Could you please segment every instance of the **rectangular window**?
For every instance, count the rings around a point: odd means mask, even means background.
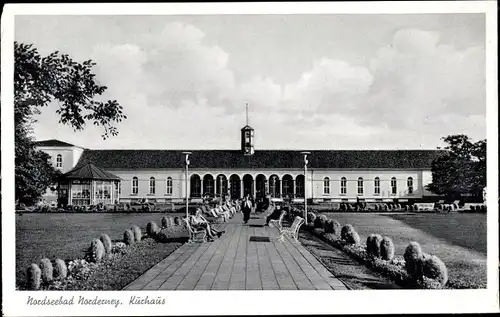
[[[81,183],[79,184],[72,184],[71,187],[72,205],[81,206],[88,206],[92,204],[90,202],[91,198],[91,184],[89,183]]]
[[[106,204],[111,204],[112,202],[112,183],[108,182],[98,181],[95,184],[94,196],[94,200],[95,204],[103,203]]]

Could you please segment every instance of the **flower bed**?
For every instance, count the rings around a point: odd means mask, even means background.
[[[158,235],[159,230],[150,230],[149,233],[143,232],[137,225],[125,231],[124,240],[113,243],[105,233],[98,239],[93,239],[89,248],[82,258],[66,261],[56,258],[54,262],[46,258],[42,259],[39,265],[32,263],[27,270],[27,279],[23,285],[18,285],[18,289],[39,290],[119,290],[138,277],[145,271],[163,259],[185,242],[189,235],[183,226],[175,225],[168,228],[163,228],[162,232],[169,235],[172,240],[166,241]]]
[[[421,252],[421,250],[411,257],[406,255],[411,245],[419,245],[414,242],[408,247],[404,257],[394,257],[394,245],[390,238],[377,235],[370,235],[367,240],[366,244],[361,243],[359,236],[351,225],[346,225],[342,227],[340,234],[332,232],[329,227],[333,221],[318,221],[321,216],[315,215],[315,222],[303,227],[318,238],[343,251],[360,263],[364,264],[373,271],[381,274],[387,277],[395,283],[404,288],[411,289],[437,289],[449,287],[446,267],[440,259],[434,256]],[[320,219],[325,219],[322,215]],[[324,231],[327,229],[328,233]]]

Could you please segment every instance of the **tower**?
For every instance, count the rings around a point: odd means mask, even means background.
[[[254,154],[254,129],[248,125],[248,102],[246,105],[246,124],[241,130],[241,149],[242,153],[246,155],[250,155]]]

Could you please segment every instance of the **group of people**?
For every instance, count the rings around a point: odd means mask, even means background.
[[[249,194],[244,199],[242,208],[243,216],[243,220],[246,225],[250,218],[250,214],[254,205],[253,200]],[[272,208],[272,211],[266,215],[266,227],[271,220],[278,220],[280,216],[282,211],[278,208]],[[275,207],[268,194],[262,201],[262,203],[260,206],[261,210],[267,210],[270,205]]]
[[[210,212],[214,215],[218,217],[224,217],[225,220],[232,218],[237,211],[238,213],[241,209],[240,203],[237,201],[232,201],[228,199],[224,201],[221,199],[214,207],[205,205],[190,214],[189,218],[189,222],[191,227],[196,230],[206,230],[207,241],[211,242],[215,240],[216,237],[219,238],[226,232],[224,230],[220,231],[216,230],[211,224],[203,215],[203,208],[209,208]]]
[[[253,199],[250,195],[246,195],[241,203],[239,200],[233,201],[226,199],[224,202],[220,201],[213,207],[208,207],[216,216],[220,216],[226,219],[232,218],[235,213],[241,211],[243,214],[243,221],[246,225],[250,218],[251,213],[255,204]],[[199,231],[201,229],[206,231],[207,240],[211,242],[215,240],[215,238],[219,238],[226,232],[216,230],[204,216],[202,208],[197,208],[196,211],[192,212],[190,216],[189,222],[192,228]],[[281,214],[281,209],[273,208],[272,212],[266,216],[266,224],[267,226],[272,219],[278,219]],[[267,196],[261,208],[264,210],[273,204]]]
[[[208,220],[207,221],[205,217],[203,217],[201,208],[197,208],[195,212],[192,212],[190,216],[189,217],[189,223],[191,227],[195,230],[205,230],[207,238],[207,241],[212,242],[215,240],[215,237],[220,238],[223,233],[224,235],[225,231],[224,230],[220,231],[216,230],[213,226],[211,226]]]

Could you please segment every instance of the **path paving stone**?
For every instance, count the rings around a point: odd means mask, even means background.
[[[227,223],[213,225],[218,229],[227,232],[214,242],[185,244],[124,288],[124,290],[299,290],[321,290],[346,289],[345,285],[331,274],[323,265],[300,244],[287,238],[283,242],[276,240],[279,234],[278,229],[262,226],[265,222],[264,215],[253,215],[248,224],[242,224],[242,214],[237,214]],[[270,242],[256,241],[250,241],[251,236],[260,237],[269,237]]]

